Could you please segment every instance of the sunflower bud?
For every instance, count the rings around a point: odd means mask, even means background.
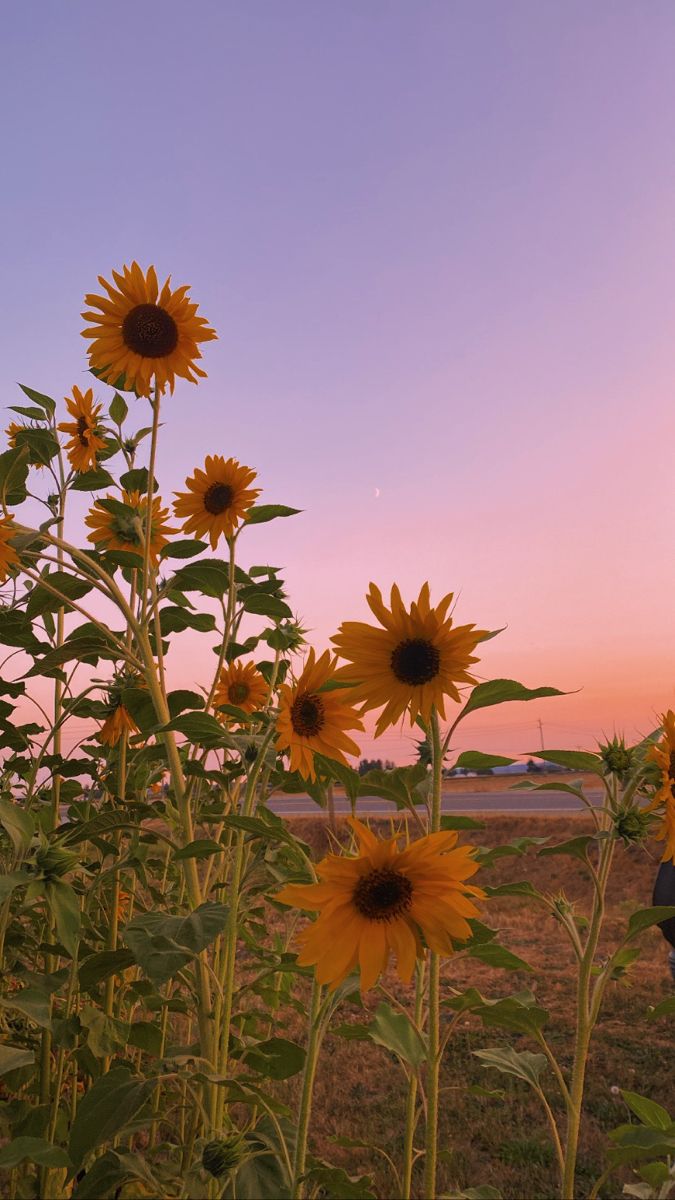
[[[604,766],[605,774],[616,776],[621,782],[625,779],[633,768],[635,761],[634,751],[626,747],[623,738],[614,737],[611,742],[598,746]]]
[[[619,810],[614,817],[614,832],[616,837],[622,839],[625,845],[642,843],[648,835],[651,822],[650,814],[645,811],[635,807],[628,807]]]
[[[75,867],[79,860],[78,854],[68,850],[58,844],[54,844],[39,847],[35,855],[35,864],[38,870],[45,879],[56,879],[65,875]]]
[[[225,1139],[215,1139],[205,1144],[202,1153],[202,1167],[215,1178],[220,1178],[239,1164],[242,1158],[241,1138],[236,1136]]]

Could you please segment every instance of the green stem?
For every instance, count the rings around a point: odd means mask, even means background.
[[[434,1200],[437,1194],[436,1184],[438,1144],[438,1105],[440,1058],[440,961],[436,953],[430,952],[429,960],[428,1012],[426,1090],[427,1105],[426,1118],[425,1159],[423,1196],[428,1200]],[[439,831],[441,822],[441,795],[443,754],[437,711],[433,709],[430,723],[432,759],[431,833]]]
[[[569,1093],[568,1118],[562,1176],[562,1200],[575,1200],[575,1175],[585,1082],[585,1075],[590,1041],[597,1014],[590,1002],[590,991],[593,962],[604,916],[604,899],[614,848],[614,842],[608,839],[602,845],[590,928],[579,970],[577,989],[577,1017],[574,1055]]]
[[[417,1104],[418,1082],[417,1074],[411,1070],[408,1082],[408,1092],[406,1101],[402,1185],[402,1195],[405,1200],[409,1200],[411,1194],[414,1151],[414,1139],[417,1120]],[[424,998],[425,979],[424,965],[419,963],[416,970],[415,1024],[418,1029],[421,1024]]]
[[[308,1040],[298,1118],[297,1135],[293,1166],[293,1180],[291,1190],[291,1200],[301,1200],[304,1193],[304,1185],[301,1180],[305,1170],[309,1124],[311,1113],[313,1091],[322,1033],[322,1023],[319,1019],[322,988],[314,976],[309,1011],[309,1023]]]

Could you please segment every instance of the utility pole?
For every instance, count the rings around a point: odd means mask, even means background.
[[[542,720],[539,718],[537,723],[538,723],[540,735],[540,747],[542,751],[545,749],[545,745],[544,741]]]

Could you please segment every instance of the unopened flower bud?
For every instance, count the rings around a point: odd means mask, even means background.
[[[65,875],[75,867],[79,860],[78,854],[68,850],[57,844],[40,847],[35,853],[35,864],[42,876],[46,879],[52,879],[59,878]]]
[[[202,1153],[202,1167],[215,1178],[220,1178],[239,1164],[242,1157],[241,1138],[237,1136],[226,1139],[215,1139],[208,1142],[204,1147]]]
[[[634,807],[628,807],[618,811],[614,817],[614,831],[617,838],[621,838],[625,845],[638,844],[645,840],[649,833],[650,822],[650,815],[644,810]]]
[[[633,768],[634,764],[634,751],[625,746],[623,738],[614,737],[611,742],[598,746],[606,774],[615,776],[620,780],[624,780]]]

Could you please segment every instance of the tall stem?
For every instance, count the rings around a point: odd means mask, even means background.
[[[293,1169],[293,1178],[291,1190],[291,1200],[301,1200],[304,1192],[304,1186],[301,1179],[305,1172],[309,1124],[311,1113],[313,1090],[321,1040],[322,1024],[319,1018],[322,988],[314,976],[309,1011],[309,1025],[307,1049],[303,1077]]]
[[[418,1081],[416,1073],[411,1070],[408,1082],[408,1091],[406,1103],[403,1161],[402,1190],[403,1200],[410,1200],[412,1181],[415,1130],[416,1128]],[[418,963],[416,971],[415,1024],[419,1028],[421,1024],[424,998],[425,976],[423,963]]]
[[[568,1118],[562,1177],[562,1200],[575,1200],[575,1176],[587,1060],[590,1041],[597,1014],[597,1007],[590,1005],[590,989],[593,964],[604,916],[606,887],[614,849],[613,839],[607,839],[602,845],[594,895],[594,905],[588,937],[580,965],[577,988],[577,1016],[575,1046],[569,1097]]]
[[[426,1124],[424,1185],[424,1200],[434,1200],[437,1194],[436,1182],[438,1145],[438,1104],[440,1057],[440,965],[438,954],[431,952],[429,958],[428,1012],[426,1091],[427,1103]],[[440,830],[441,817],[442,750],[438,716],[434,708],[430,720],[432,757],[431,834]]]

